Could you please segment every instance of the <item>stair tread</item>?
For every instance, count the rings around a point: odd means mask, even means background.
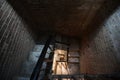
[[[69,62],[68,60],[68,63],[77,64],[79,64],[79,62]]]
[[[68,58],[81,58],[78,56],[68,56]]]
[[[12,80],[30,80],[30,78],[28,77],[16,77]]]
[[[71,45],[67,42],[57,41],[56,39],[55,43],[67,45]]]

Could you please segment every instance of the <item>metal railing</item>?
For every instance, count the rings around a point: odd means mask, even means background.
[[[39,76],[40,74],[40,70],[41,72],[42,65],[45,59],[45,56],[47,52],[48,48],[50,48],[50,44],[52,40],[52,36],[50,36],[47,40],[43,49],[37,63],[34,69],[30,78],[30,80],[39,80],[37,79],[41,76]],[[51,57],[53,56],[49,55],[49,59],[53,59]],[[44,71],[47,72],[48,68],[47,70]],[[48,66],[48,65],[47,64],[47,66]],[[46,73],[45,72],[45,74],[46,74]],[[43,77],[43,76],[42,75],[42,77]]]

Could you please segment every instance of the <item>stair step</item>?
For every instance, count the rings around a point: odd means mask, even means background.
[[[81,56],[77,53],[69,53],[68,56]]]
[[[79,62],[69,62],[67,63],[75,64],[79,64]]]
[[[68,56],[68,58],[81,58],[78,56]]]
[[[68,62],[66,61],[55,61],[58,62]]]
[[[30,78],[28,77],[16,77],[12,80],[30,80]]]
[[[41,52],[44,46],[45,45],[36,45],[33,50],[33,51],[37,52]]]
[[[67,45],[69,46],[70,44],[65,42],[55,41],[55,43]]]
[[[76,50],[72,49],[74,50],[70,49],[69,52],[80,52],[80,50]]]

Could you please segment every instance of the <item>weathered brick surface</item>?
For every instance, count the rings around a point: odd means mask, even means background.
[[[120,60],[120,9],[119,9],[113,13],[106,21],[101,28],[95,35],[95,37],[87,38],[89,37],[84,38],[83,42],[82,40],[81,51],[81,57],[80,61],[81,65],[80,70],[81,68],[81,73],[90,73],[94,74],[99,73],[112,73],[119,72],[120,70],[120,64],[119,66]]]
[[[12,76],[13,77],[19,74],[19,71],[22,63],[25,59],[30,51],[33,47],[35,43],[34,44],[33,36],[33,32],[28,29],[26,24],[22,18],[17,15],[17,14],[11,6],[6,0],[0,0],[0,79],[3,80],[12,80]]]

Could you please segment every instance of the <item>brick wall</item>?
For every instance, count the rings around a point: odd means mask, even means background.
[[[80,64],[81,73],[90,73],[94,74],[99,73],[115,73],[120,71],[120,64],[119,66],[120,62],[120,8],[118,8],[105,22],[97,32],[90,37],[88,38],[89,37],[84,37],[84,40],[82,41],[81,48],[81,57],[80,61],[81,65]]]
[[[33,47],[35,43],[34,42],[33,38],[33,34],[31,30],[27,28],[27,26],[23,19],[18,15],[17,14],[9,3],[5,0],[0,0],[0,79],[3,80],[12,80],[12,76],[13,77],[19,74],[19,71],[22,63],[25,59],[30,51]]]

